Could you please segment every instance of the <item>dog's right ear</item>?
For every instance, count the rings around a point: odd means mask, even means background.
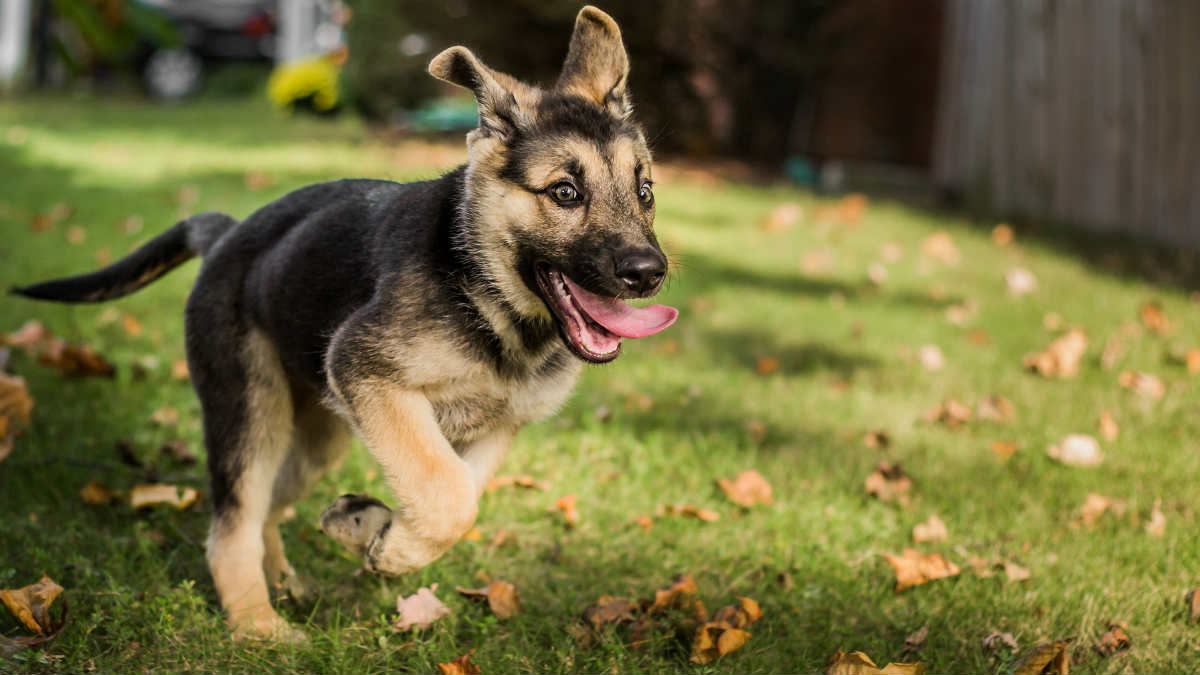
[[[464,46],[453,46],[436,55],[428,66],[429,73],[438,79],[472,90],[477,101],[480,120],[480,130],[489,135],[497,135],[503,140],[509,140],[515,132],[524,127],[530,111],[523,110],[517,98],[528,100],[531,89],[514,78],[489,68]]]

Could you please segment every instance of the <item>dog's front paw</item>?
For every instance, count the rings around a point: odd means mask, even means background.
[[[361,558],[365,556],[371,543],[379,538],[392,521],[392,510],[379,500],[365,495],[346,494],[338,498],[320,516],[320,526],[323,532],[340,543],[353,553]]]

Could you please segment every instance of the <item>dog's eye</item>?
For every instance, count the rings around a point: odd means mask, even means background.
[[[638,196],[640,201],[647,205],[653,203],[653,194],[650,182],[644,182],[638,190]]]
[[[549,191],[553,199],[560,204],[571,204],[580,201],[581,197],[577,189],[569,183],[561,182],[552,186]]]

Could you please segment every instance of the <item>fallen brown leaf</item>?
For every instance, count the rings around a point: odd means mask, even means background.
[[[789,229],[799,221],[803,214],[803,209],[801,205],[795,202],[785,202],[774,207],[763,219],[760,223],[760,227],[766,232],[780,232]]]
[[[938,231],[924,239],[921,244],[921,250],[924,255],[949,265],[956,265],[961,259],[961,253],[949,234],[944,231]]]
[[[1098,421],[1099,432],[1104,439],[1108,441],[1113,441],[1118,438],[1120,431],[1120,427],[1109,411],[1106,410],[1101,412]]]
[[[129,492],[130,505],[135,509],[161,504],[170,505],[179,510],[186,509],[196,501],[199,495],[195,488],[163,484],[135,485]]]
[[[1004,223],[1000,223],[993,228],[991,234],[992,241],[999,246],[1007,246],[1013,242],[1014,238],[1014,232],[1011,226]]]
[[[553,508],[561,512],[564,518],[567,527],[573,527],[577,524],[579,516],[577,510],[577,496],[573,494],[561,497],[555,501]]]
[[[804,272],[808,274],[816,274],[828,270],[833,265],[833,257],[831,253],[827,251],[807,251],[801,259],[801,266]]]
[[[1008,461],[1014,455],[1017,450],[1016,444],[1008,441],[993,441],[990,447],[995,456],[1003,462]]]
[[[706,522],[714,522],[720,520],[720,513],[710,509],[703,508],[690,504],[671,504],[667,505],[660,505],[656,510],[656,515],[663,516],[682,516],[691,517]]]
[[[749,597],[739,597],[738,604],[725,606],[717,610],[712,617],[712,622],[725,623],[735,628],[742,628],[760,619],[763,615],[759,603]]]
[[[82,487],[79,493],[82,500],[86,503],[92,505],[109,505],[115,501],[120,497],[120,493],[109,489],[103,483],[96,479],[92,479]]]
[[[1185,597],[1185,601],[1188,606],[1189,615],[1189,619],[1193,621],[1200,620],[1200,588],[1190,590]]]
[[[628,599],[605,595],[597,599],[595,604],[584,610],[583,620],[595,630],[601,630],[605,625],[632,622],[637,605]]]
[[[924,625],[919,629],[908,635],[905,640],[903,652],[915,654],[923,649],[928,636],[929,630],[928,625]]]
[[[634,522],[645,530],[648,531],[653,528],[653,517],[648,515],[643,515],[634,519]]]
[[[66,241],[72,245],[80,245],[86,241],[87,236],[87,232],[82,226],[74,225],[67,228],[65,235]]]
[[[947,399],[942,403],[926,411],[922,416],[923,420],[930,423],[939,422],[950,428],[955,429],[969,422],[973,416],[973,412],[970,407],[955,399]]]
[[[1075,512],[1075,519],[1077,523],[1086,527],[1093,527],[1103,515],[1111,509],[1118,517],[1125,512],[1125,503],[1094,492],[1088,494],[1085,498],[1084,504]]]
[[[13,450],[15,436],[19,433],[20,428],[29,424],[34,402],[28,391],[24,378],[17,376],[11,376],[0,371],[0,461],[4,460]]]
[[[921,346],[918,350],[918,359],[921,364],[927,371],[934,372],[941,370],[945,364],[945,358],[943,352],[937,345],[928,344]]]
[[[752,635],[743,630],[729,626],[721,622],[706,622],[698,628],[693,644],[689,660],[693,663],[706,664],[735,651],[743,647]]]
[[[1057,444],[1049,446],[1046,451],[1050,457],[1068,466],[1083,467],[1093,467],[1099,465],[1103,460],[1103,455],[1097,441],[1091,436],[1084,434],[1070,434]]]
[[[986,651],[994,651],[1002,647],[1007,647],[1011,655],[1015,654],[1020,650],[1017,641],[1011,633],[994,631],[981,640],[982,648]]]
[[[925,522],[915,525],[912,531],[912,537],[915,543],[939,542],[948,540],[948,531],[944,522],[935,514],[931,514]]]
[[[248,171],[244,174],[244,184],[247,189],[251,191],[258,191],[271,186],[274,182],[274,178],[268,173],[261,171],[252,170]]]
[[[884,430],[874,430],[865,434],[863,440],[865,446],[870,448],[885,449],[890,446],[890,435]]]
[[[1086,352],[1088,343],[1087,335],[1081,329],[1071,329],[1066,333],[1052,341],[1045,350],[1025,357],[1024,362],[1025,368],[1045,377],[1069,378],[1077,375],[1082,358]]]
[[[780,362],[777,358],[769,356],[763,356],[755,360],[755,371],[761,375],[769,375],[778,371],[780,367]]]
[[[461,540],[477,542],[482,541],[483,537],[482,532],[477,527],[473,527],[461,536]]]
[[[880,462],[874,472],[867,477],[864,487],[867,493],[885,502],[894,502],[906,507],[910,500],[909,493],[914,485],[912,480],[898,463]]]
[[[1145,531],[1151,536],[1159,538],[1165,536],[1166,518],[1161,509],[1161,499],[1156,499],[1151,514],[1150,519],[1145,526]]]
[[[1011,561],[1005,561],[1001,563],[1003,568],[1007,581],[1011,582],[1016,581],[1023,581],[1031,578],[1031,570],[1016,563]]]
[[[179,412],[176,408],[169,406],[164,406],[151,413],[150,420],[156,424],[167,427],[176,425],[179,421],[180,416]]]
[[[883,554],[893,568],[896,578],[895,592],[899,592],[910,587],[927,583],[934,580],[958,575],[961,571],[959,567],[953,563],[948,561],[939,553],[922,554],[913,549],[904,549],[901,555]]]
[[[488,551],[493,551],[504,545],[506,543],[512,538],[513,533],[509,530],[501,528],[495,532],[487,547]]]
[[[455,588],[459,593],[469,597],[486,598],[490,609],[496,617],[502,620],[510,618],[520,611],[520,601],[516,587],[511,583],[504,581],[494,581],[487,586],[477,589],[469,589],[461,587]]]
[[[1185,357],[1186,368],[1189,374],[1194,375],[1200,375],[1200,348],[1192,348],[1187,350]]]
[[[736,475],[734,479],[721,478],[717,480],[718,485],[729,499],[738,505],[749,508],[759,504],[770,504],[774,501],[772,487],[757,470],[744,470]]]
[[[1012,403],[1005,397],[998,395],[993,395],[980,400],[977,406],[977,416],[983,420],[1002,422],[1011,420],[1015,413],[1015,409]]]
[[[1139,309],[1139,316],[1143,325],[1147,331],[1159,335],[1164,335],[1170,332],[1170,323],[1160,303],[1156,301],[1149,301],[1142,304]]]
[[[1039,644],[1015,666],[1014,675],[1069,675],[1070,657],[1068,649],[1072,639]]]
[[[828,660],[824,672],[828,675],[921,675],[926,671],[922,662],[908,663],[902,663],[890,662],[881,670],[868,655],[860,651],[848,653],[838,649]]]
[[[125,333],[131,337],[136,337],[141,335],[144,329],[141,323],[133,315],[125,315],[122,319],[122,327]]]
[[[1121,654],[1129,649],[1131,645],[1131,641],[1126,631],[1128,625],[1123,622],[1110,622],[1108,629],[1093,646],[1095,650],[1100,656],[1105,658]]]
[[[418,630],[426,628],[443,616],[449,614],[451,610],[438,599],[435,594],[438,584],[434,583],[429,587],[420,588],[415,594],[408,597],[398,596],[396,602],[398,617],[393,623],[393,629],[397,631]]]
[[[512,486],[539,490],[544,491],[549,489],[550,485],[548,482],[536,480],[531,475],[515,475],[513,476],[497,476],[491,479],[487,484],[485,490],[491,492],[504,487]]]
[[[171,371],[172,378],[178,381],[186,381],[190,378],[189,368],[186,360],[179,360],[173,361]]]
[[[887,281],[888,275],[888,271],[886,266],[879,262],[872,262],[867,269],[867,277],[870,282],[877,286],[881,286]]]
[[[44,574],[38,582],[18,589],[0,589],[0,599],[16,619],[30,630],[40,635],[55,633],[60,628],[62,619],[56,620],[50,616],[50,607],[62,592],[63,588]]]
[[[1156,376],[1148,373],[1129,371],[1123,371],[1118,377],[1118,385],[1130,390],[1143,397],[1153,400],[1161,399],[1166,394],[1166,387],[1162,380]]]
[[[475,650],[473,649],[450,662],[438,663],[438,667],[442,675],[478,675],[482,672],[477,665],[470,661],[470,657],[474,654]]]
[[[189,448],[187,442],[181,439],[176,439],[163,444],[159,449],[159,454],[166,454],[182,464],[189,465],[195,464],[199,459]]]
[[[6,335],[4,340],[6,344],[20,348],[43,365],[55,368],[65,375],[80,376],[96,375],[110,377],[115,373],[115,368],[87,345],[71,344],[54,335],[39,321],[33,320],[26,322],[17,332]]]
[[[1009,294],[1015,296],[1027,295],[1035,291],[1037,287],[1037,279],[1033,272],[1025,268],[1019,267],[1015,267],[1007,270],[1005,274],[1005,281]]]
[[[699,591],[693,577],[689,574],[678,575],[670,586],[656,591],[654,599],[643,604],[646,613],[653,613],[674,606],[678,606],[685,596],[695,596]]]

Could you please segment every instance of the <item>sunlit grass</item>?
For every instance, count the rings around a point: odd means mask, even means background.
[[[1012,632],[1025,650],[1040,640],[1077,636],[1079,671],[1192,671],[1200,661],[1200,627],[1187,624],[1182,595],[1200,582],[1196,479],[1200,474],[1200,380],[1171,358],[1180,348],[1200,347],[1200,317],[1183,290],[1110,274],[1037,239],[998,248],[984,229],[958,218],[873,201],[857,224],[837,218],[830,202],[793,189],[659,180],[659,233],[677,266],[661,301],[681,307],[680,323],[661,336],[628,344],[616,364],[589,370],[562,413],[523,432],[502,473],[528,473],[552,483],[549,492],[505,490],[484,496],[479,526],[484,541],[460,543],[440,562],[407,579],[354,577],[357,563],[313,528],[316,516],[338,493],[360,490],[390,499],[371,461],[360,448],[306,499],[284,531],[293,563],[315,581],[316,605],[282,609],[311,636],[311,644],[293,647],[236,644],[227,640],[203,558],[207,506],[176,514],[83,506],[76,492],[91,477],[124,489],[144,478],[118,460],[113,445],[127,438],[152,460],[160,443],[180,436],[200,451],[199,406],[188,386],[170,379],[170,363],[183,357],[181,315],[196,263],[109,307],[138,318],[146,332],[131,338],[97,306],[66,307],[0,299],[0,331],[38,317],[57,332],[97,347],[119,365],[115,381],[65,380],[16,353],[9,368],[26,377],[37,403],[35,422],[0,468],[0,587],[24,586],[45,572],[65,586],[73,624],[44,651],[23,652],[0,666],[7,671],[189,671],[424,672],[471,649],[484,671],[611,672],[817,672],[835,649],[866,651],[880,663],[899,659],[906,634],[929,624],[929,639],[920,656],[931,672],[1004,672],[1013,658],[990,659],[978,643],[993,630]],[[349,176],[433,177],[463,156],[455,146],[383,143],[355,122],[280,118],[265,105],[221,101],[174,108],[83,100],[44,99],[0,104],[0,287],[94,268],[99,249],[118,256],[191,211],[220,210],[242,218],[271,199],[306,183]],[[569,631],[585,607],[603,593],[644,598],[682,572],[693,573],[710,610],[747,594],[766,611],[745,649],[708,667],[687,663],[687,645],[658,635],[647,648],[630,649],[617,633],[582,646]],[[883,554],[911,546],[910,529],[934,512],[947,521],[950,541],[917,546],[962,564],[968,554],[1016,561],[1032,570],[1030,581],[1011,583],[967,574],[895,594]],[[1092,343],[1078,378],[1050,382],[1022,371],[1021,359],[1053,338],[1042,322],[1051,311],[1088,332]],[[1123,428],[1098,469],[1068,469],[1045,457],[1044,447],[1071,432],[1094,433],[1099,412],[1109,409]],[[435,582],[454,613],[420,636],[391,633],[395,596]],[[1017,415],[1007,423],[976,421],[957,431],[919,421],[923,411],[950,396],[971,404],[994,393],[1011,399]],[[1168,337],[1138,333],[1113,371],[1098,364],[1102,345],[1153,298],[1175,324]],[[453,593],[454,586],[478,586],[481,573],[514,582],[526,609],[507,623]],[[903,509],[866,498],[862,481],[882,458],[901,462],[916,482],[913,504]],[[726,502],[712,482],[748,467],[761,471],[775,486],[777,504],[746,512]],[[1128,512],[1091,530],[1071,527],[1072,513],[1093,490],[1128,502]],[[677,501],[717,509],[719,523],[663,518],[648,533],[631,521]],[[1111,620],[1128,621],[1133,650],[1105,661],[1087,649]],[[1155,373],[1168,384],[1162,401],[1146,401],[1116,385],[1125,368]],[[962,253],[957,266],[934,261],[920,251],[927,235],[947,230]],[[1009,296],[1003,274],[1012,265],[1030,268],[1040,280],[1035,294]],[[784,231],[766,231],[759,223],[782,202],[796,202],[803,216]],[[205,471],[158,458],[161,478],[201,487]],[[578,494],[581,524],[569,532],[549,509],[564,494]],[[74,207],[70,218],[36,234],[29,224],[58,202]],[[921,368],[915,353],[924,344],[939,345],[947,364],[937,373]],[[1165,537],[1151,537],[1142,528],[1157,498],[1167,518]],[[180,425],[163,429],[148,418],[164,404],[181,410]],[[863,445],[865,431],[886,429],[893,442],[885,452]],[[1014,441],[1020,450],[1005,464],[990,452],[992,440]],[[949,307],[975,306],[964,326],[947,320]],[[886,266],[887,280],[872,284],[866,270],[875,261]],[[487,542],[503,528],[513,542],[492,550]],[[71,227],[84,228],[84,243],[67,243]],[[774,373],[755,370],[764,357],[779,364]],[[20,633],[15,621],[3,618],[4,634]],[[886,244],[901,255],[886,263]]]

